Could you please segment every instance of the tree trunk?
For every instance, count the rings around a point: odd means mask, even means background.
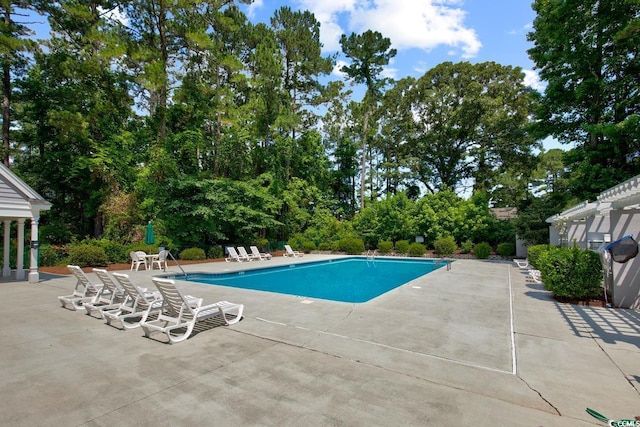
[[[361,184],[360,193],[360,210],[362,211],[364,208],[365,188],[366,178],[366,166],[367,150],[366,152],[367,144],[368,122],[370,113],[366,111],[364,118],[362,140],[362,147],[361,170],[361,175],[360,186]]]
[[[3,91],[2,110],[2,117],[3,121],[2,128],[2,160],[5,166],[9,166],[10,154],[10,110],[11,90],[10,57],[11,53],[7,51],[7,56],[3,64],[2,91]],[[9,28],[11,23],[11,16],[10,7],[6,7],[4,21],[6,28]]]

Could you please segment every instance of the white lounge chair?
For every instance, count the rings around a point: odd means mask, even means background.
[[[283,256],[288,257],[302,257],[303,255],[303,253],[301,252],[292,250],[291,246],[289,245],[285,245],[285,252],[283,255]]]
[[[130,257],[132,262],[130,270],[133,270],[135,266],[135,270],[138,271],[140,266],[143,265],[146,271],[147,267],[147,257],[145,252],[143,251],[134,251],[130,252]]]
[[[100,298],[103,286],[101,283],[92,283],[81,268],[79,266],[71,265],[67,265],[67,268],[73,273],[77,280],[73,293],[71,295],[63,296],[59,296],[58,298],[63,308],[68,308],[75,311],[83,308],[83,304],[88,303],[95,302]]]
[[[543,283],[541,277],[541,272],[540,270],[530,269],[528,272],[529,277],[536,283],[538,284],[542,284]]]
[[[115,320],[121,323],[124,329],[132,329],[140,326],[140,322],[145,313],[148,315],[150,311],[158,311],[162,304],[160,292],[154,291],[147,291],[146,288],[142,288],[135,285],[127,274],[113,273],[113,276],[124,290],[127,297],[121,304],[112,310],[107,310],[103,311],[103,316],[109,326]],[[133,319],[138,319],[132,322]]]
[[[238,262],[245,261],[249,261],[249,259],[247,255],[246,257],[238,255],[234,247],[226,247],[227,252],[229,257],[225,258],[226,263],[227,262],[234,261]]]
[[[127,295],[124,290],[109,274],[106,270],[94,268],[93,271],[99,279],[103,286],[100,296],[95,302],[88,302],[83,304],[87,314],[91,316],[95,311],[99,314],[100,318],[104,318],[103,312],[105,311],[118,309],[127,297]]]
[[[258,246],[250,246],[251,252],[252,252],[249,256],[254,259],[261,260],[269,260],[272,258],[271,254],[267,253],[261,253],[257,247]]]
[[[529,267],[528,259],[523,260],[519,259],[513,259],[514,263],[516,263],[517,266],[522,269],[528,269]]]
[[[238,248],[237,246],[237,251],[240,258],[243,259],[250,261],[254,260],[253,259],[247,252],[245,248],[243,246],[239,246]]]
[[[219,316],[227,326],[238,322],[242,316],[244,305],[222,301],[212,304],[202,305],[203,300],[199,298],[194,300],[184,296],[176,287],[174,279],[152,278],[152,280],[162,295],[163,299],[162,309],[155,320],[148,320],[146,315],[141,324],[147,338],[154,332],[161,332],[166,334],[170,343],[176,343],[187,339],[191,334],[196,323],[209,318]],[[185,329],[177,335],[171,333],[179,329]],[[228,318],[227,314],[233,314],[234,318]]]

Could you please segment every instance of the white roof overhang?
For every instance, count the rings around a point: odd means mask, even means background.
[[[2,192],[0,199],[0,218],[13,220],[21,218],[38,218],[40,211],[49,210],[52,205],[23,181],[8,168],[4,164],[0,163],[0,188]]]
[[[551,217],[547,218],[546,222],[550,223],[554,223],[564,221],[571,221],[583,219],[595,215],[598,211],[598,202],[591,202],[585,201],[568,209],[559,214],[555,215]]]
[[[586,201],[572,207],[554,216],[547,218],[546,222],[554,224],[582,219],[600,214],[605,214],[613,209],[617,210],[640,207],[640,174],[601,193],[595,202],[590,202]]]
[[[596,200],[601,203],[610,203],[612,209],[622,209],[632,207],[634,207],[640,203],[640,175],[639,175],[624,182],[601,193]]]

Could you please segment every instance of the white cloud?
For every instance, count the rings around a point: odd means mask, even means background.
[[[343,66],[348,65],[346,61],[341,60],[337,60],[331,74],[337,77],[344,79],[348,78],[347,77],[346,73],[342,72],[341,70]]]
[[[395,68],[387,67],[382,70],[381,75],[383,78],[387,78],[395,80],[397,77],[399,69]]]
[[[248,9],[247,14],[249,18],[253,18],[255,16],[256,10],[257,9],[259,9],[263,7],[263,0],[253,0],[251,4],[249,5]]]
[[[341,50],[341,47],[339,41],[341,36],[344,32],[337,21],[336,15],[315,13],[315,15],[317,20],[321,23],[320,34],[323,52],[335,52]]]
[[[539,91],[544,91],[546,85],[540,80],[539,76],[536,71],[525,69],[523,71],[525,75],[524,82],[525,85]]]
[[[124,25],[129,25],[129,20],[125,13],[121,11],[119,7],[112,9],[108,10],[98,6],[97,11],[104,17],[110,20],[116,21],[121,23]]]
[[[390,38],[393,47],[399,50],[416,48],[428,51],[440,46],[448,46],[464,57],[474,57],[482,46],[474,29],[464,27],[465,12],[457,7],[461,2],[454,0],[325,0],[320,2],[313,0],[299,0],[302,7],[313,12],[321,24],[321,37],[326,50],[339,49],[339,38],[342,33],[361,33],[369,29],[380,32],[384,36]],[[340,21],[347,28],[340,28]]]

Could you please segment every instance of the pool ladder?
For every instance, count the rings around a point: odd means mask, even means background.
[[[187,275],[187,274],[185,270],[181,267],[179,263],[170,251],[168,251],[169,256],[171,257],[178,267],[182,272],[184,275],[186,279]],[[165,264],[166,266],[166,263]]]
[[[439,260],[434,264],[435,267],[439,267],[442,264],[446,263],[446,270],[449,271],[451,270],[452,262],[452,260],[451,259],[443,258]]]
[[[369,260],[374,261],[375,259],[375,251],[369,250],[367,250],[366,255],[366,259]]]

